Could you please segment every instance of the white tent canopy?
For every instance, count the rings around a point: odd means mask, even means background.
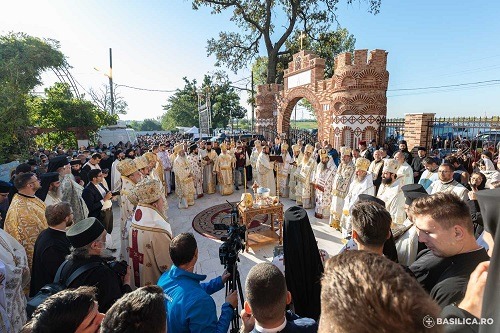
[[[183,134],[195,134],[199,133],[199,131],[197,127],[195,126],[191,127],[175,127]]]

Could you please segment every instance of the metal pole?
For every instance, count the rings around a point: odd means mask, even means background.
[[[252,135],[254,132],[254,82],[253,69],[251,72],[251,110],[252,116],[251,125],[251,129]]]
[[[110,66],[109,76],[110,92],[111,111],[111,115],[114,115],[114,96],[113,85],[112,66],[112,49],[110,48],[109,47]]]

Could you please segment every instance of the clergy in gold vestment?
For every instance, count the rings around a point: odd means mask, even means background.
[[[194,184],[196,193],[195,194],[197,198],[203,197],[203,170],[199,154],[198,153],[198,148],[196,144],[192,144],[189,148],[189,154],[187,158],[189,163],[191,173],[193,176]]]
[[[229,195],[234,192],[233,171],[235,161],[233,159],[227,152],[227,147],[224,143],[220,145],[221,150],[221,154],[217,158],[215,162],[214,171],[217,175],[218,182],[220,189],[220,193],[223,195]]]
[[[188,160],[187,161],[186,153],[182,145],[178,145],[174,147],[174,152],[177,156],[174,161],[173,166],[173,171],[175,175],[175,191],[179,201],[178,206],[181,209],[185,209],[194,204],[195,191],[193,175],[191,173]]]
[[[216,179],[213,170],[216,158],[217,158],[217,153],[212,148],[212,144],[209,140],[206,144],[206,150],[200,150],[200,157],[202,162],[203,170],[203,177],[202,175],[203,183],[203,192],[208,194],[212,194],[216,192]]]
[[[297,177],[296,200],[297,205],[302,205],[304,209],[308,209],[313,207],[315,201],[314,184],[313,185],[314,178],[314,174],[316,170],[317,165],[316,161],[311,157],[314,151],[314,147],[308,144],[305,148],[304,156],[301,162],[298,167]]]
[[[35,192],[41,187],[40,183],[35,174],[31,173],[17,175],[13,183],[19,192],[14,195],[8,211],[6,217],[4,229],[25,248],[28,260],[28,265],[31,271],[33,258],[34,246],[36,240],[41,231],[49,227],[48,226],[45,215],[45,204],[39,198],[35,197]]]
[[[130,199],[134,196],[131,195],[136,183],[140,182],[142,179],[142,174],[140,173],[134,160],[126,158],[118,163],[117,168],[121,175],[121,180],[122,184],[120,192],[120,245],[120,260],[128,260],[128,245],[130,222],[129,218],[132,216],[137,202]]]
[[[277,181],[279,188],[279,193],[280,197],[288,198],[289,194],[289,189],[288,185],[289,181],[289,175],[291,167],[293,160],[291,156],[288,151],[289,146],[286,142],[281,145],[281,155],[284,163],[276,163],[277,167],[277,175],[278,181]]]
[[[315,207],[315,217],[321,219],[330,217],[330,208],[332,196],[331,195],[333,180],[336,174],[337,168],[332,158],[330,157],[325,149],[321,149],[317,152],[320,157],[320,162],[317,167],[314,178],[315,190],[315,198],[316,202]]]
[[[330,226],[340,230],[340,221],[342,214],[344,204],[344,200],[348,192],[351,181],[355,171],[355,167],[351,155],[351,149],[347,147],[341,147],[341,163],[340,163],[333,182],[332,189],[332,199],[330,209]]]
[[[135,195],[138,200],[138,204],[132,218],[129,241],[129,264],[132,268],[132,277],[131,281],[132,287],[141,287],[147,285],[156,284],[162,273],[169,269],[172,263],[169,253],[169,248],[172,237],[172,231],[170,226],[164,213],[165,209],[165,201],[160,181],[149,179],[142,181],[135,186],[134,191]]]
[[[261,140],[255,140],[254,144],[254,148],[250,156],[250,162],[252,169],[252,178],[255,182],[258,178],[258,174],[256,165],[258,157],[262,150]]]
[[[257,168],[257,183],[262,187],[270,189],[270,195],[275,197],[276,193],[276,181],[274,175],[274,163],[270,162],[269,156],[270,150],[269,146],[265,145],[263,148],[257,160],[256,166]]]
[[[296,200],[297,175],[298,170],[299,172],[298,166],[301,162],[303,158],[303,155],[301,151],[301,146],[297,144],[296,144],[292,146],[292,150],[293,154],[292,159],[290,170],[290,177],[288,186],[289,190],[289,198],[292,200]]]

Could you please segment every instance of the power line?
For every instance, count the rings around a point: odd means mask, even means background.
[[[153,89],[137,87],[127,85],[117,84],[115,85],[118,87],[123,87],[136,90],[145,91],[155,92],[159,92],[170,93],[178,91],[176,90],[169,90]]]
[[[500,79],[495,79],[497,80],[491,80],[474,82],[457,84],[449,85],[435,86],[423,87],[411,88],[391,89],[386,91],[406,91],[419,90],[436,89],[452,87],[466,86],[471,85],[475,85],[479,84],[496,82],[500,82]]]
[[[387,97],[411,96],[418,95],[431,94],[449,92],[468,90],[484,88],[485,87],[496,86],[500,85],[500,82],[496,82],[498,83],[493,83],[485,84],[470,86],[465,86],[457,87],[446,89],[431,91],[420,91],[411,93],[405,93],[394,95],[388,95]]]

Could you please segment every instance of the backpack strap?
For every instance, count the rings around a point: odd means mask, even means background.
[[[65,260],[59,267],[57,271],[53,282],[57,284],[60,283],[61,280],[61,276],[63,268],[67,265],[68,261],[69,260]]]
[[[102,263],[100,262],[92,262],[84,265],[80,267],[71,274],[66,281],[61,283],[62,284],[63,284],[65,288],[69,287],[74,281],[74,280],[87,271],[102,265]]]

